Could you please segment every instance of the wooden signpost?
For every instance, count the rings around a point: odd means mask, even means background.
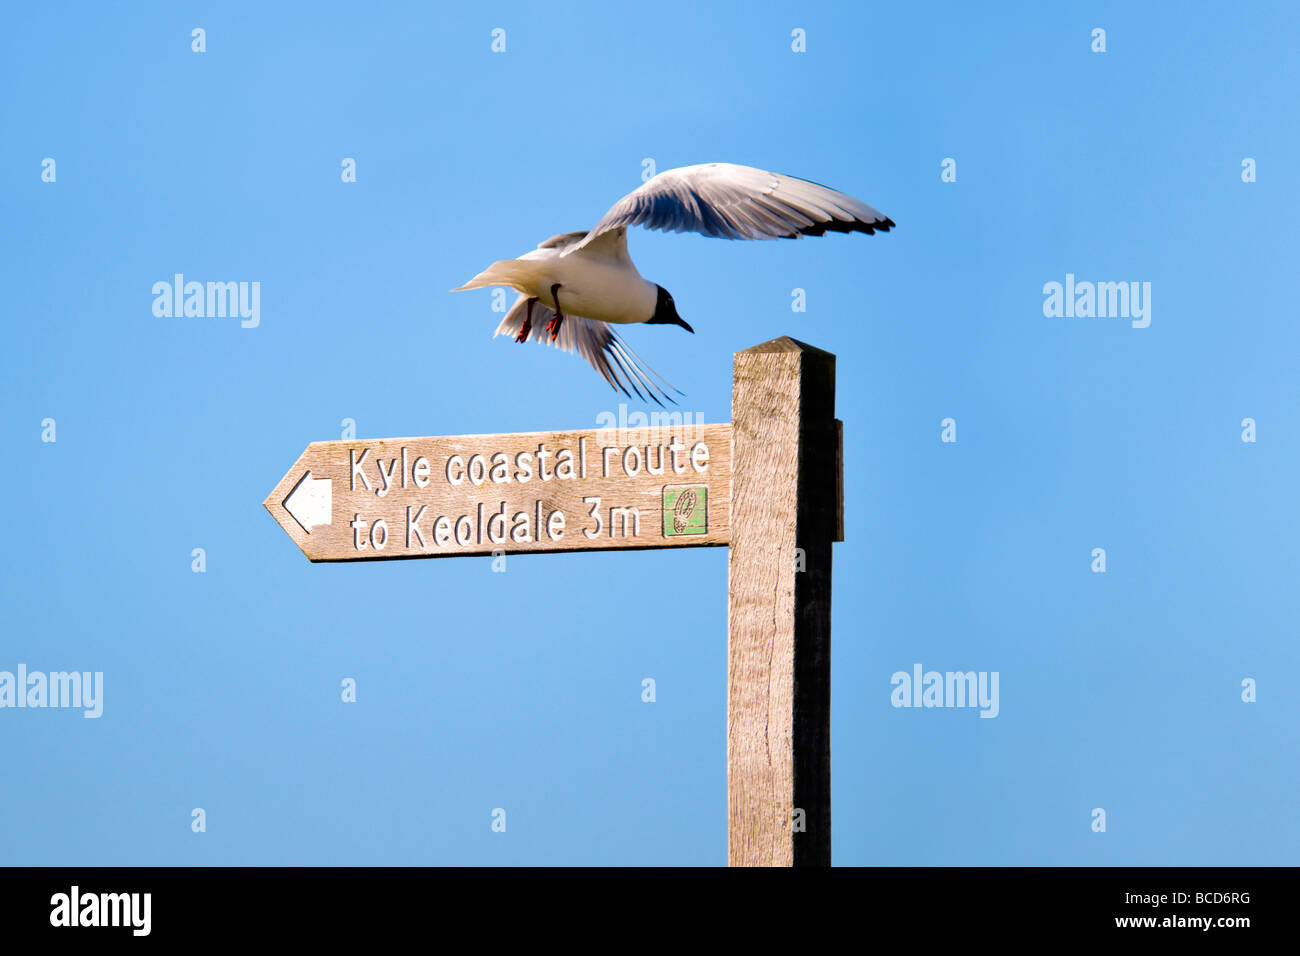
[[[458,556],[479,554],[715,545],[727,545],[730,535],[731,425],[715,425],[320,442],[311,444],[268,498],[264,505],[313,562]]]
[[[732,423],[511,434],[316,442],[308,447],[263,504],[311,561],[352,561],[581,550],[729,546],[728,751],[729,861],[732,865],[830,865],[829,731],[831,542],[842,539],[841,438],[834,412],[834,356],[783,336],[735,355]]]

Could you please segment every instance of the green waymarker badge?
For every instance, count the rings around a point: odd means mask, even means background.
[[[707,486],[697,485],[695,486],[665,486],[663,490],[663,536],[668,537],[684,535],[702,535],[707,533]]]

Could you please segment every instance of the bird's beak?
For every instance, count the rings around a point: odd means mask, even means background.
[[[693,328],[684,320],[679,316],[677,316],[677,323],[687,331],[694,334]]]

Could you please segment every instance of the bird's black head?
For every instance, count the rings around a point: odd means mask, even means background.
[[[693,334],[693,328],[683,320],[677,313],[673,298],[663,287],[656,285],[658,292],[655,313],[647,322],[647,324],[674,324],[682,327]]]

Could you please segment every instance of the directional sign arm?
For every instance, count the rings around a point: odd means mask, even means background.
[[[460,556],[477,554],[659,548],[727,545],[730,539],[731,424],[676,424],[576,431],[318,442],[310,444],[263,504],[311,561],[339,561]]]

